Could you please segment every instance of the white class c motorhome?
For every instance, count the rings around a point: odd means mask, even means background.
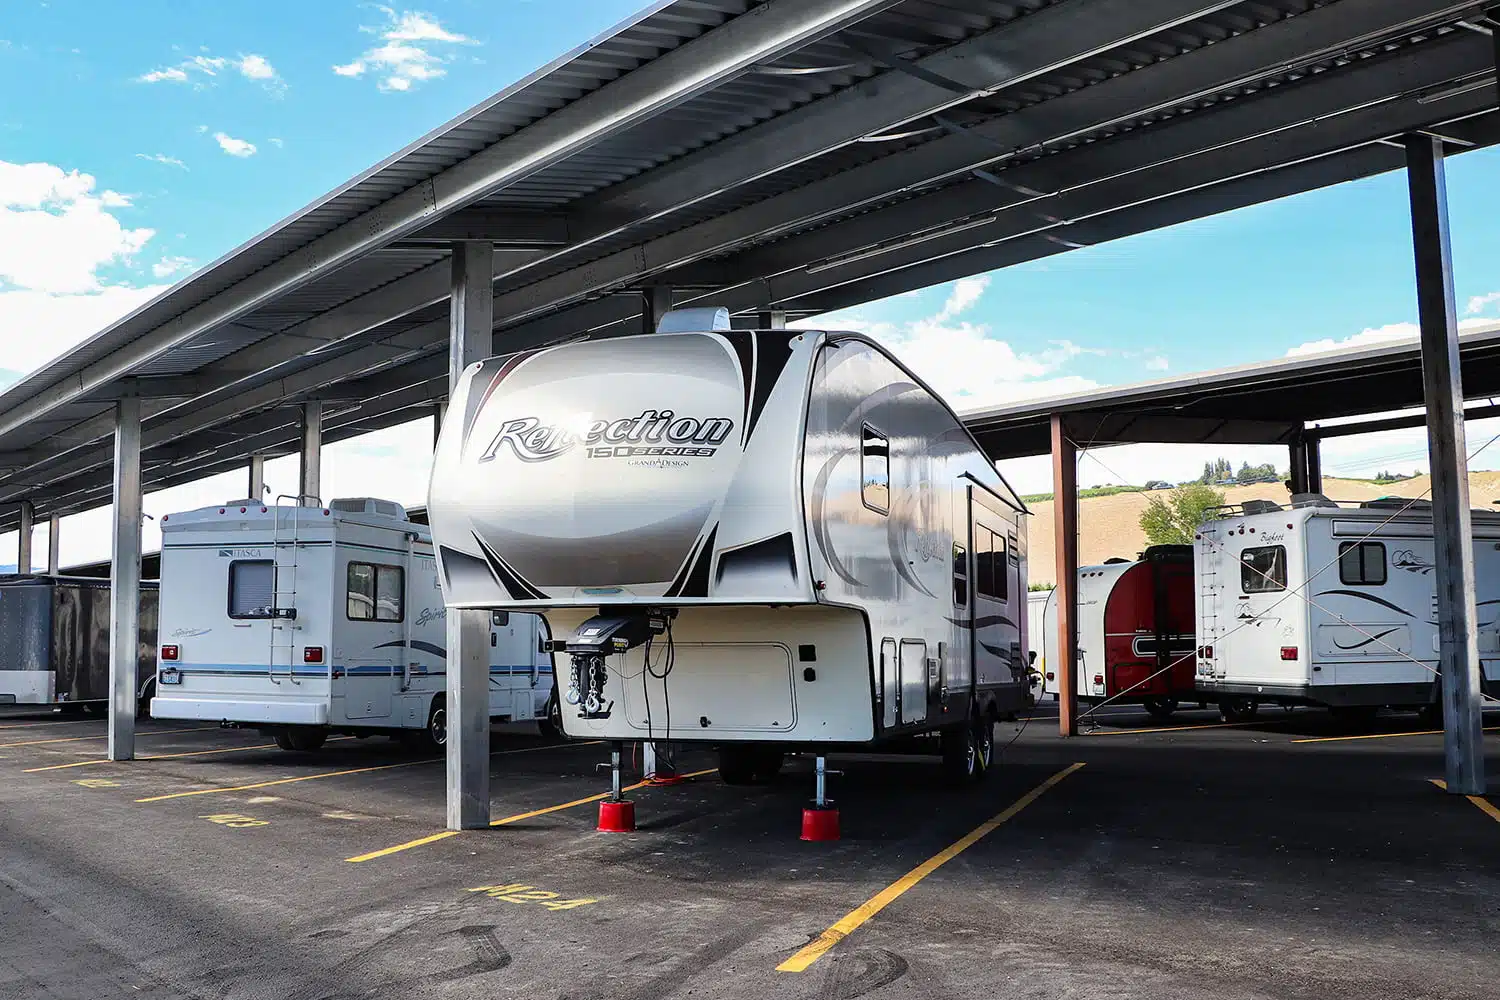
[[[695,741],[718,746],[725,781],[761,781],[777,771],[786,750],[853,747],[940,730],[948,768],[963,778],[981,774],[991,761],[993,722],[1023,707],[1026,690],[1026,509],[948,406],[877,344],[857,334],[816,331],[730,331],[723,309],[669,312],[657,334],[568,344],[484,361],[464,371],[437,446],[428,507],[448,607],[538,611],[552,626],[567,735],[602,739]]]
[[[397,735],[435,749],[445,743],[446,618],[427,526],[412,523],[399,503],[358,497],[333,501],[326,506],[278,506],[245,500],[162,517],[158,691],[150,709],[154,718],[205,720],[267,730],[284,750],[316,750],[330,733]],[[554,684],[544,625],[535,615],[498,613],[491,628],[491,717],[505,721],[539,720],[547,732],[555,723]]]
[[[1358,719],[1387,706],[1436,710],[1438,705],[1438,642],[1432,512],[1430,503],[1391,497],[1345,508],[1320,495],[1298,494],[1289,510],[1269,500],[1249,501],[1202,526],[1194,545],[1197,637],[1197,687],[1202,694],[1218,700],[1226,719],[1251,717],[1260,701],[1319,705]],[[1486,693],[1500,695],[1500,514],[1487,510],[1472,511],[1481,667]]]

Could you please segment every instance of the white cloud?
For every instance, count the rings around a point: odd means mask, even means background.
[[[1145,362],[1145,366],[1148,371],[1167,371],[1170,367],[1169,359],[1164,356],[1159,355],[1150,358]]]
[[[160,163],[166,165],[177,167],[185,171],[189,169],[183,161],[177,158],[165,155],[160,153],[155,154],[135,153],[135,157],[141,159]]]
[[[1500,292],[1493,292],[1471,297],[1467,304],[1466,311],[1467,315],[1474,315],[1482,312],[1491,305],[1500,301]]]
[[[196,89],[207,85],[226,69],[233,69],[246,79],[259,83],[278,96],[287,89],[285,83],[268,59],[262,55],[252,53],[230,58],[198,54],[175,65],[147,72],[135,79],[142,83],[192,83]]]
[[[389,7],[380,7],[388,22],[379,27],[365,27],[360,30],[379,36],[383,44],[371,48],[347,64],[336,64],[331,69],[339,76],[357,78],[369,73],[379,76],[378,89],[389,92],[408,91],[414,83],[439,78],[447,72],[443,65],[450,60],[428,49],[433,45],[473,44],[474,39],[446,30],[432,15],[410,11],[397,12]]]
[[[111,211],[130,207],[129,198],[109,190],[98,190],[94,176],[44,163],[17,164],[0,161],[0,367],[26,373],[38,368],[161,292],[162,286],[131,287],[101,280],[100,269],[129,263],[155,234],[151,228],[127,228]]]
[[[257,151],[257,147],[249,141],[232,137],[221,131],[214,133],[213,137],[223,151],[231,156],[239,158],[247,158],[254,155]]]
[[[192,259],[178,255],[170,255],[162,258],[152,266],[152,274],[158,278],[167,278],[191,268],[194,263]]]
[[[1337,340],[1329,338],[1304,343],[1288,349],[1285,356],[1292,357],[1354,347],[1367,347],[1385,343],[1393,343],[1416,340],[1420,333],[1418,324],[1410,322],[1400,322],[1363,330],[1356,334]],[[1496,320],[1474,318],[1459,320],[1459,333],[1495,328]]]

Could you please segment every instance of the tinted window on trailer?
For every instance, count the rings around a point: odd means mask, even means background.
[[[1007,555],[1007,546],[1005,537],[981,525],[976,525],[976,588],[981,595],[998,600],[1004,600],[1008,598]]]
[[[1340,579],[1343,584],[1362,585],[1382,585],[1387,581],[1386,552],[1384,543],[1364,541],[1342,543],[1339,548],[1339,569]]]
[[[953,601],[956,606],[967,608],[969,601],[967,551],[964,545],[954,542],[953,547]]]
[[[1287,573],[1286,550],[1282,545],[1244,549],[1241,554],[1241,584],[1243,593],[1260,593],[1284,591],[1287,586]]]
[[[272,560],[245,560],[231,562],[228,571],[228,593],[229,615],[233,618],[269,618],[274,602],[274,572]]]
[[[865,506],[881,514],[889,514],[890,479],[889,466],[889,441],[867,424],[862,429],[861,473],[862,479],[862,500]]]
[[[400,622],[404,616],[404,574],[401,568],[358,562],[349,562],[347,570],[346,616],[351,620]]]

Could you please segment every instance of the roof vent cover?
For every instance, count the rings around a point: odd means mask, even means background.
[[[358,498],[340,498],[332,500],[327,506],[330,510],[348,513],[376,514],[406,520],[407,516],[405,508],[400,504],[392,501],[375,498],[360,497]]]
[[[679,333],[717,331],[730,331],[732,327],[728,310],[722,306],[709,308],[690,308],[670,310],[663,314],[658,323],[657,333]]]

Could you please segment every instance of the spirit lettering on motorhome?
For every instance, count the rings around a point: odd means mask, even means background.
[[[479,459],[486,463],[496,457],[502,444],[508,444],[516,456],[526,462],[546,461],[566,453],[579,444],[589,445],[589,456],[595,458],[653,456],[708,457],[729,437],[736,425],[732,419],[721,417],[698,418],[679,416],[672,410],[647,409],[637,416],[606,420],[593,420],[582,435],[563,426],[542,424],[535,416],[506,420]]]

